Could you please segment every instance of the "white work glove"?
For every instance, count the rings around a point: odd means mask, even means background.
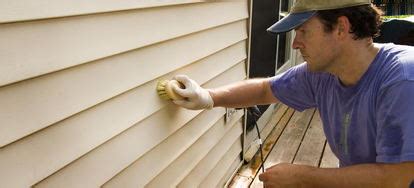
[[[184,89],[180,88],[179,87],[175,85],[172,87],[173,91],[185,98],[182,100],[173,100],[174,103],[185,108],[194,110],[205,109],[209,109],[213,108],[214,103],[211,96],[210,95],[209,91],[199,86],[196,82],[185,75],[177,75],[172,79],[174,79],[183,84],[185,87]]]

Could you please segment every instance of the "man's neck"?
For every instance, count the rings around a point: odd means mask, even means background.
[[[338,58],[335,64],[334,70],[330,71],[330,72],[338,77],[344,86],[352,86],[357,84],[364,74],[368,69],[371,64],[379,51],[379,48],[375,47],[373,43],[372,39],[364,39],[360,40],[353,40],[350,44],[346,45],[342,48],[342,52]]]

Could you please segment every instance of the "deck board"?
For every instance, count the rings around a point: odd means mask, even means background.
[[[268,168],[274,165],[281,163],[292,163],[294,160],[296,154],[309,125],[312,117],[315,111],[314,109],[309,109],[302,112],[295,112],[289,123],[267,158],[264,163],[265,168]],[[258,176],[256,176],[251,186],[250,187],[256,188],[263,187],[263,184],[258,180]]]
[[[315,110],[311,109],[303,112],[297,112],[296,110],[292,118],[289,122],[286,128],[279,139],[269,155],[265,162],[265,167],[269,167],[281,163],[291,163],[294,159],[296,153],[302,141],[302,139],[307,129],[311,119]]]
[[[316,111],[314,116],[313,117],[302,143],[295,158],[293,163],[295,164],[308,165],[318,167],[320,163],[321,157],[325,146],[326,138],[325,138],[321,122],[318,111]]]
[[[294,112],[294,110],[285,108],[279,108],[278,112],[273,115],[273,119],[269,122],[272,123],[276,121],[276,125],[268,137],[264,142],[263,155],[266,156],[270,153],[274,145],[282,133],[288,123]],[[257,174],[261,166],[261,160],[260,155],[256,154],[248,164],[244,165],[240,168],[230,184],[229,187],[249,187],[249,186]]]
[[[339,162],[338,158],[334,155],[328,143],[326,143],[322,159],[321,161],[320,168],[337,168],[339,166]]]
[[[263,153],[265,157],[264,167],[267,168],[280,163],[289,163],[307,165],[324,168],[334,168],[338,167],[338,160],[332,152],[327,142],[324,134],[321,120],[318,111],[314,109],[309,109],[302,112],[295,111],[289,107],[283,115],[278,117],[280,119],[274,129],[264,143]],[[258,176],[262,171],[259,169],[261,164],[260,156],[258,154],[247,164],[242,166],[237,173],[228,187],[254,187],[252,188],[263,187],[263,184],[258,180]]]

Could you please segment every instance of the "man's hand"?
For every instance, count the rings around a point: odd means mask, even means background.
[[[281,187],[286,188],[293,187],[291,188],[303,187],[307,187],[303,181],[302,182],[303,178],[301,177],[317,168],[309,166],[301,165],[297,165],[286,163],[282,163],[284,164],[277,164],[265,170],[267,171],[259,175],[259,180],[263,182],[265,188],[277,188]]]
[[[214,103],[211,96],[210,95],[209,91],[200,87],[196,82],[185,75],[178,75],[173,78],[183,84],[185,87],[184,89],[180,88],[177,86],[173,86],[172,88],[176,93],[185,98],[186,99],[180,100],[174,100],[173,102],[178,105],[182,106],[188,109],[196,110],[203,109],[209,109],[213,108]]]
[[[350,187],[355,188],[375,188],[379,187],[396,188],[405,188],[410,186],[410,184],[414,179],[414,162],[404,162],[400,163],[390,164],[380,163],[362,164],[339,168],[318,168],[309,166],[288,164],[279,164],[271,167],[264,173],[259,176],[259,180],[263,181],[265,188],[291,187],[307,187],[329,188],[333,187],[338,188],[346,188]]]

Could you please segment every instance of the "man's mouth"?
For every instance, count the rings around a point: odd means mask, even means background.
[[[309,56],[305,53],[303,53],[302,51],[300,52],[301,56],[305,58],[306,57],[307,57]]]

